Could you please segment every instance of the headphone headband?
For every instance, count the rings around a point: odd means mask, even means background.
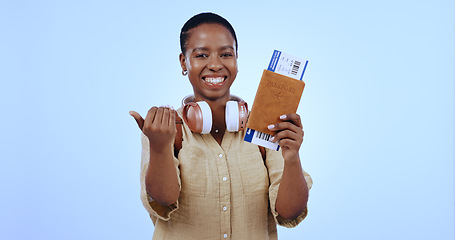
[[[191,95],[188,95],[182,99],[182,106],[183,106],[189,103],[190,102],[194,102],[194,94],[189,94]],[[231,99],[229,99],[235,101],[240,102],[244,101],[243,99],[235,95],[230,94],[232,95],[230,95]]]

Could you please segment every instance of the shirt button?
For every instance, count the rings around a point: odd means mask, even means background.
[[[222,158],[223,156],[224,155],[220,153],[218,156],[220,157],[218,158]]]
[[[229,236],[226,234],[224,234],[223,237],[226,238]]]
[[[227,209],[227,207],[225,205],[222,209],[224,210],[222,211],[226,211]]]
[[[223,177],[223,181],[227,181],[227,177]]]

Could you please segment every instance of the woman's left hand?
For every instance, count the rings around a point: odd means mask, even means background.
[[[280,116],[280,119],[284,121],[284,122],[277,123],[269,126],[269,130],[278,132],[273,136],[272,142],[278,142],[282,150],[282,154],[285,161],[291,160],[295,160],[299,159],[299,150],[301,145],[303,141],[304,132],[302,128],[301,120],[299,115],[295,113],[287,114]]]

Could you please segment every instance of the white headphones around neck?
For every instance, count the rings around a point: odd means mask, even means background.
[[[191,131],[198,133],[205,134],[210,133],[212,126],[212,114],[211,109],[207,102],[204,101],[194,102],[194,95],[187,95],[182,101],[183,109],[183,119]],[[229,132],[236,132],[241,131],[245,129],[248,113],[247,103],[242,99],[236,96],[231,95],[232,100],[227,102],[225,112],[226,127]]]

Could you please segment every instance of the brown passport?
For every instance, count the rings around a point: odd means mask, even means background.
[[[299,80],[266,70],[264,70],[253,104],[246,127],[258,131],[268,134],[273,135],[276,133],[269,130],[267,126],[283,121],[279,119],[280,115],[291,113],[296,113],[305,84],[304,82]]]

